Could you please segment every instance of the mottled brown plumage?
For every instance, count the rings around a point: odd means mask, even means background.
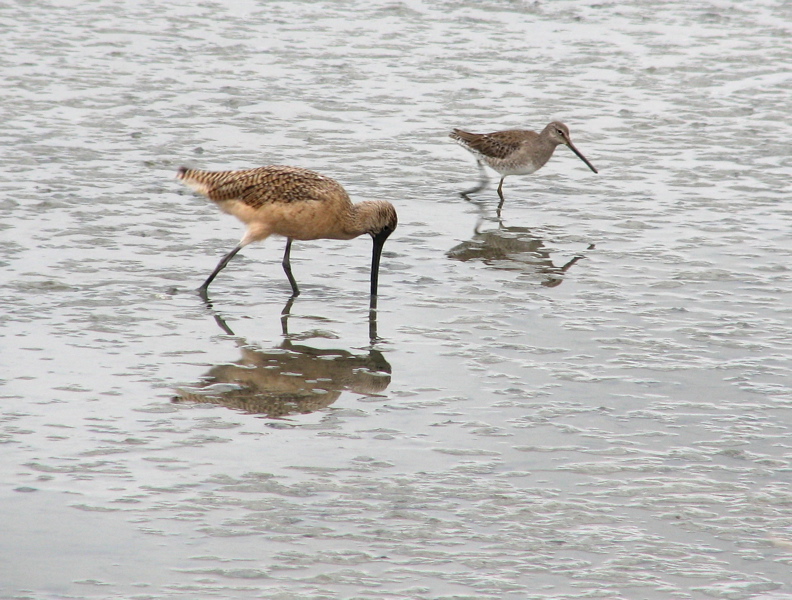
[[[291,271],[289,258],[292,240],[337,239],[347,240],[369,233],[375,242],[372,260],[371,294],[376,296],[379,261],[384,242],[397,225],[397,216],[394,207],[387,201],[366,201],[353,204],[343,187],[333,179],[303,168],[287,166],[266,166],[248,170],[213,172],[180,168],[177,177],[190,187],[217,203],[222,210],[237,217],[247,225],[247,230],[237,246],[221,260],[214,271],[200,288],[203,296],[214,278],[228,263],[239,250],[251,242],[263,240],[274,234],[288,238],[282,265],[296,296],[300,293]]]
[[[284,166],[267,166],[246,170],[213,172],[182,168],[179,172],[179,176],[185,183],[215,202],[234,200],[242,202],[252,208],[259,208],[266,204],[290,203],[302,201],[325,201],[337,198],[348,198],[344,188],[333,179],[303,168]]]
[[[597,173],[596,169],[577,149],[571,141],[568,127],[561,122],[551,122],[539,133],[528,130],[508,130],[485,134],[478,134],[455,129],[448,135],[475,156],[480,165],[484,162],[502,176],[497,190],[503,204],[502,184],[506,176],[513,175],[531,174],[546,164],[553,154],[556,147],[562,144],[567,145],[593,172]]]
[[[534,131],[511,130],[501,131],[488,134],[479,134],[467,132],[459,129],[454,129],[450,136],[454,140],[460,142],[464,147],[477,155],[485,156],[491,159],[503,160],[515,154],[526,139],[530,139],[531,137],[524,134],[538,135]]]

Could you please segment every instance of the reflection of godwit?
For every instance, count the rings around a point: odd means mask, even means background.
[[[248,170],[216,172],[199,171],[180,167],[177,177],[190,187],[217,203],[222,210],[237,217],[248,226],[238,245],[221,260],[215,269],[198,290],[205,299],[208,287],[215,277],[243,247],[252,242],[263,240],[273,234],[287,237],[287,242],[282,264],[295,296],[300,293],[291,271],[290,254],[292,240],[336,239],[349,240],[367,233],[373,237],[373,249],[371,273],[371,295],[376,296],[380,257],[384,242],[397,226],[397,216],[394,207],[388,201],[366,201],[353,204],[343,187],[333,179],[302,168],[283,166],[268,166]]]
[[[479,260],[488,265],[504,270],[523,270],[527,268],[541,275],[541,286],[554,287],[562,283],[564,273],[584,256],[579,255],[574,257],[561,266],[555,265],[549,251],[544,248],[544,243],[527,228],[521,227],[506,227],[499,223],[499,228],[482,232],[476,229],[472,239],[461,243],[448,251],[448,256],[453,259],[462,261]],[[593,243],[588,249],[594,249]]]
[[[502,187],[505,177],[509,175],[521,175],[533,173],[546,164],[553,154],[556,147],[562,144],[567,145],[593,172],[597,173],[596,169],[577,149],[572,143],[567,126],[559,122],[551,122],[539,133],[528,130],[508,130],[485,134],[470,133],[455,128],[449,136],[456,141],[475,156],[482,174],[485,175],[482,165],[482,161],[502,176],[497,190],[500,200],[497,212],[499,216],[504,200]],[[487,181],[483,179],[479,186],[462,193],[466,194],[479,191]]]
[[[371,347],[365,354],[354,354],[346,350],[314,348],[303,344],[295,344],[288,332],[287,322],[291,300],[282,313],[284,340],[278,347],[268,350],[253,347],[239,337],[236,341],[242,353],[242,358],[231,364],[221,364],[210,369],[197,386],[180,389],[173,402],[190,402],[218,404],[273,418],[283,417],[292,414],[305,414],[328,407],[336,401],[344,391],[371,396],[377,395],[387,388],[391,380],[391,367],[380,352]],[[215,320],[228,335],[235,335],[222,318],[215,314]]]

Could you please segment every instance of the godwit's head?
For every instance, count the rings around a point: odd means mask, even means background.
[[[377,292],[379,264],[384,243],[397,227],[398,219],[396,211],[392,204],[386,201],[370,201],[361,203],[366,206],[361,211],[361,218],[366,226],[365,231],[371,235],[373,242],[371,277],[371,295],[376,296]]]

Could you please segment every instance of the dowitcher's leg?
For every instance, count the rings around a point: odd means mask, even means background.
[[[501,178],[500,183],[497,190],[500,200],[496,213],[499,219],[501,215],[501,210],[505,200],[504,196],[502,192],[502,187],[505,176]]]
[[[476,159],[479,170],[479,177],[480,181],[477,185],[469,189],[460,192],[460,197],[461,195],[463,198],[470,199],[466,197],[470,194],[476,193],[480,191],[485,187],[489,180],[485,169],[483,164],[481,160]]]
[[[290,263],[290,253],[292,241],[292,238],[287,238],[287,242],[282,264],[284,271],[291,285],[293,293],[292,297],[297,297],[300,293],[296,282],[292,274]]]
[[[482,186],[488,182],[488,176],[486,170],[482,161],[477,158],[477,164],[479,172],[480,183]]]

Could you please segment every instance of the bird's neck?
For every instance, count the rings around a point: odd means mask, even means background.
[[[525,148],[525,152],[535,167],[537,169],[541,168],[552,156],[557,145],[553,140],[545,136],[540,136],[535,144]]]
[[[350,213],[347,225],[348,232],[353,238],[366,233],[378,232],[382,228],[387,210],[388,203],[381,201],[373,200],[375,201],[364,201],[354,204]]]

